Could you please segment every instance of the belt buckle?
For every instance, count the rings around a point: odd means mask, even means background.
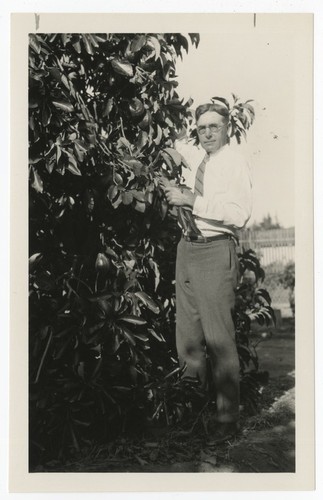
[[[195,238],[186,234],[183,234],[183,237],[185,241],[191,242],[195,242],[204,241],[205,239],[205,238],[204,236],[202,241],[201,238],[197,236]]]

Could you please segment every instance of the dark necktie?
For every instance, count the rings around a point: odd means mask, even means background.
[[[197,171],[195,180],[194,193],[200,196],[203,196],[204,188],[204,176],[206,165],[209,159],[209,155],[207,154],[206,154],[198,168]]]

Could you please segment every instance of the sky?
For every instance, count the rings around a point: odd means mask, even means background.
[[[176,68],[179,84],[177,91],[181,97],[194,99],[193,107],[208,101],[214,96],[222,96],[230,99],[232,92],[243,100],[253,99],[257,118],[248,133],[247,144],[240,146],[249,158],[253,172],[253,212],[248,225],[261,221],[268,213],[284,227],[294,226],[294,108],[295,104],[294,93],[294,53],[295,49],[290,36],[281,32],[263,31],[253,27],[253,16],[250,15],[250,30],[246,33],[233,32],[229,29],[214,33],[200,33],[200,43],[197,49],[190,46],[188,54],[184,54],[183,61],[179,59]]]

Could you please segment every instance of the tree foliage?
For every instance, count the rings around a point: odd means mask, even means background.
[[[275,222],[273,221],[272,216],[268,213],[266,217],[265,215],[260,223],[254,222],[252,226],[251,227],[252,230],[259,230],[257,231],[264,230],[281,229],[282,227],[277,218],[276,216],[275,218]]]
[[[42,448],[45,441],[60,450],[79,447],[81,438],[94,434],[100,421],[100,436],[113,435],[116,427],[124,425],[127,415],[154,404],[153,389],[145,387],[155,377],[165,376],[177,366],[172,339],[174,324],[174,244],[179,236],[176,221],[167,211],[167,204],[158,183],[159,172],[174,179],[181,175],[182,158],[172,147],[190,103],[183,103],[176,92],[175,61],[188,47],[188,40],[180,34],[99,34],[56,34],[40,35],[30,35],[29,68],[30,273],[30,411],[31,433],[35,447]],[[191,43],[198,46],[199,36],[190,34]]]
[[[174,342],[175,306],[174,275],[176,244],[180,235],[176,219],[169,210],[158,181],[160,174],[179,181],[185,161],[172,146],[188,116],[191,102],[183,103],[176,91],[175,67],[177,58],[188,50],[188,39],[180,34],[31,34],[29,53],[29,169],[30,179],[29,202],[30,297],[29,316],[30,417],[31,455],[34,462],[46,456],[62,456],[72,450],[77,450],[94,439],[108,439],[126,428],[134,427],[150,418],[172,423],[186,415],[189,399],[201,397],[196,382],[186,383],[178,367]],[[242,334],[248,330],[246,306],[269,299],[262,291],[252,297],[246,289],[240,289],[240,312],[236,319],[243,373],[250,360],[256,363],[254,354],[247,361],[248,341]],[[251,254],[240,260],[259,273],[255,259]],[[190,33],[191,44],[197,48],[200,36]],[[257,312],[267,320],[263,308]]]

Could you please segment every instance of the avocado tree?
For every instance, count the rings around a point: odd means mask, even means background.
[[[32,450],[78,448],[87,437],[111,435],[126,423],[128,416],[154,405],[154,394],[149,385],[154,376],[163,377],[177,366],[172,338],[174,321],[174,245],[179,235],[176,221],[167,211],[167,204],[158,183],[159,172],[176,179],[181,175],[182,158],[172,147],[191,103],[183,103],[176,92],[175,61],[188,47],[188,39],[180,34],[31,34],[30,39],[29,62],[29,119],[30,227],[30,423]],[[198,47],[199,35],[189,34],[192,45]]]

